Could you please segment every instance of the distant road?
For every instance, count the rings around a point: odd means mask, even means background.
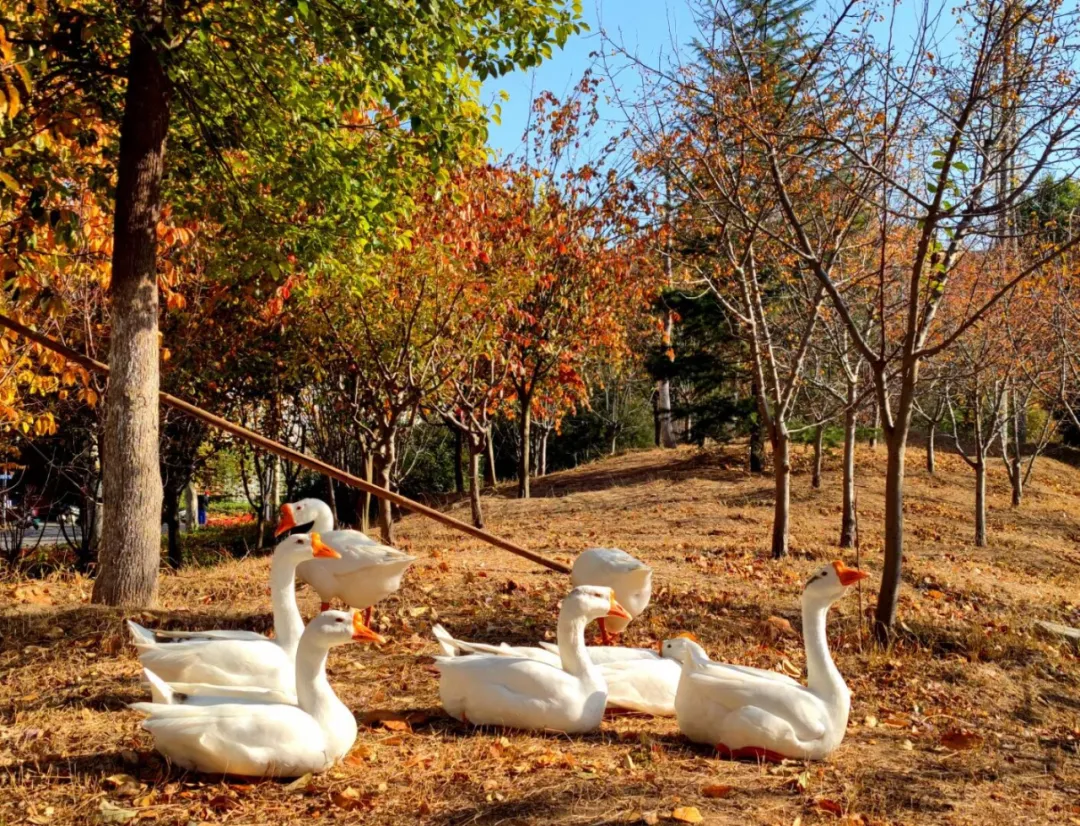
[[[45,547],[66,544],[65,533],[73,541],[77,541],[82,537],[78,525],[66,525],[63,530],[58,523],[48,522],[41,528],[27,528],[23,542],[24,548],[31,548],[37,545]],[[41,538],[39,543],[38,537],[40,533]]]

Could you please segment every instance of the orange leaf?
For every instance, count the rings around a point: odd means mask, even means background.
[[[843,809],[842,805],[835,801],[828,799],[818,799],[816,802],[816,806],[823,811],[828,812],[839,817],[843,814]]]
[[[688,806],[690,807],[676,807],[672,813],[672,819],[680,822],[689,823],[700,823],[704,821],[704,818],[696,807]]]
[[[983,743],[983,737],[977,733],[966,730],[952,730],[944,734],[941,739],[941,745],[951,750],[957,751],[974,749]]]
[[[702,793],[705,798],[717,799],[729,797],[734,791],[734,787],[720,784],[706,786],[702,789]]]

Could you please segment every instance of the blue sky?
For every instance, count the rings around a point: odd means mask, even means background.
[[[502,123],[489,126],[489,146],[504,155],[521,150],[521,136],[526,128],[533,93],[549,90],[561,99],[593,62],[590,54],[603,49],[602,30],[613,40],[648,64],[656,65],[675,48],[683,47],[693,39],[697,31],[691,10],[691,0],[583,0],[584,19],[592,31],[570,39],[563,50],[555,50],[552,58],[532,70],[515,72],[501,78],[490,79],[482,86],[482,101],[487,104],[499,101],[499,91],[505,90],[511,98],[502,104]],[[893,9],[896,17],[895,41],[902,50],[911,37],[918,0],[900,0]],[[622,116],[616,106],[610,106],[601,115],[618,121]],[[819,0],[821,13],[829,17],[828,0]],[[876,35],[884,40],[888,30],[883,23]],[[944,29],[951,28],[946,13]]]

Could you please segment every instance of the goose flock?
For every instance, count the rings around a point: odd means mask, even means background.
[[[674,719],[687,739],[715,747],[725,757],[767,760],[824,758],[841,743],[850,709],[850,693],[827,649],[826,618],[829,607],[866,574],[837,561],[820,567],[807,582],[801,599],[808,671],[806,686],[778,672],[712,661],[691,634],[663,640],[655,650],[612,645],[612,638],[647,608],[651,597],[652,569],[620,549],[593,548],[579,554],[571,572],[571,589],[560,605],[556,645],[514,646],[457,639],[439,624],[431,629],[443,655],[435,658],[442,706],[450,716],[467,724],[578,734],[598,728],[609,706]],[[185,632],[151,630],[128,621],[152,701],[134,703],[159,752],[182,768],[217,774],[288,777],[325,771],[349,752],[358,734],[354,713],[337,697],[325,676],[329,649],[353,641],[386,642],[369,627],[372,606],[400,588],[402,576],[414,558],[353,530],[335,530],[331,508],[316,498],[283,505],[276,535],[306,526],[306,531],[286,536],[274,549],[270,577],[274,638],[249,631],[220,630]],[[305,626],[294,595],[296,577],[308,583],[320,596],[321,612]],[[603,645],[586,645],[586,627],[596,620]],[[351,611],[331,610],[335,601],[346,604]]]

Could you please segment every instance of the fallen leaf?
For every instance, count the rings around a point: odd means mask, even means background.
[[[930,590],[926,592],[926,593],[929,598],[936,600],[940,600],[944,598],[945,594],[938,590]]]
[[[697,808],[692,806],[686,807],[676,807],[672,813],[672,819],[680,822],[689,823],[700,823],[705,820]]]
[[[208,808],[216,812],[227,812],[237,808],[241,805],[239,801],[234,798],[222,794],[211,798],[207,804]]]
[[[309,772],[298,778],[284,787],[285,791],[290,792],[297,792],[304,791],[310,783],[312,779],[312,773]]]
[[[651,810],[642,813],[641,820],[647,826],[656,826],[659,822],[659,813],[655,810]]]
[[[769,617],[766,621],[778,634],[785,635],[796,636],[796,633],[790,622],[786,619],[775,615]]]
[[[339,808],[350,811],[358,807],[361,803],[361,795],[354,787],[348,787],[340,791],[331,791],[330,798],[333,804]]]
[[[129,809],[118,806],[107,799],[102,799],[99,804],[98,811],[96,814],[96,822],[106,824],[125,823],[135,818],[140,814],[136,809]]]
[[[864,725],[870,728],[874,728],[878,726],[878,719],[874,716],[871,715],[864,718]]]
[[[839,817],[843,814],[843,807],[838,802],[828,799],[821,798],[817,800],[815,804],[820,810],[830,813]]]
[[[404,720],[387,719],[380,721],[383,727],[389,730],[399,732],[406,732],[411,731],[410,725]]]
[[[955,751],[968,750],[976,748],[983,743],[983,737],[975,732],[963,729],[947,731],[941,738],[941,745],[951,750]]]
[[[720,784],[715,784],[706,786],[702,789],[702,793],[705,798],[717,799],[729,797],[734,791],[734,787]]]

